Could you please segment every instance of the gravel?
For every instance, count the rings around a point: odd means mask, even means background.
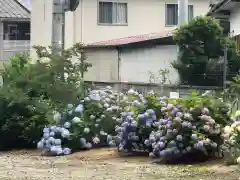
[[[94,150],[75,153],[71,155],[63,157],[51,157],[41,156],[41,152],[37,151],[27,151],[27,150],[7,152],[1,152],[0,155],[1,160],[0,163],[0,180],[42,180],[46,179],[51,180],[109,180],[158,180],[214,180],[240,180],[240,173],[237,166],[225,166],[220,162],[210,162],[198,165],[182,165],[175,166],[154,164],[149,158],[143,157],[120,157],[114,149],[97,149],[99,150]]]

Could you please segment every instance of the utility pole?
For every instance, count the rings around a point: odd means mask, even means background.
[[[178,25],[179,27],[184,24],[188,23],[188,0],[178,0]]]
[[[178,27],[179,27],[184,24],[188,23],[188,0],[178,0]],[[178,61],[181,55],[180,49],[177,45],[178,58],[177,56],[178,59]]]
[[[65,29],[65,12],[68,11],[75,11],[79,4],[79,0],[53,0],[52,22],[52,47],[53,51],[57,53],[60,51],[64,50]]]

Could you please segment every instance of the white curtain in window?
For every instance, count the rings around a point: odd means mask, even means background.
[[[113,15],[112,13],[113,17],[112,15],[113,21],[113,23],[120,24],[126,24],[127,22],[127,4],[125,3],[113,3],[113,10],[112,8]]]

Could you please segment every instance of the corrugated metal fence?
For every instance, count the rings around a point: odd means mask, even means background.
[[[30,51],[30,41],[28,40],[4,40],[2,45],[0,47],[0,59],[1,61],[5,61],[9,60],[10,57],[19,53],[26,52],[24,53],[29,53]]]

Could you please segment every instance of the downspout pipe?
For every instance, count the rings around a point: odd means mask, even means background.
[[[65,29],[65,12],[68,11],[75,11],[79,4],[79,0],[53,0],[52,19],[52,47],[53,53],[57,53],[60,51],[61,53],[63,49],[64,50]]]
[[[65,14],[63,1],[59,0],[53,0],[53,4],[52,19],[52,49],[54,53],[58,53],[59,51],[64,49],[64,39],[65,33],[64,35],[65,29]]]

